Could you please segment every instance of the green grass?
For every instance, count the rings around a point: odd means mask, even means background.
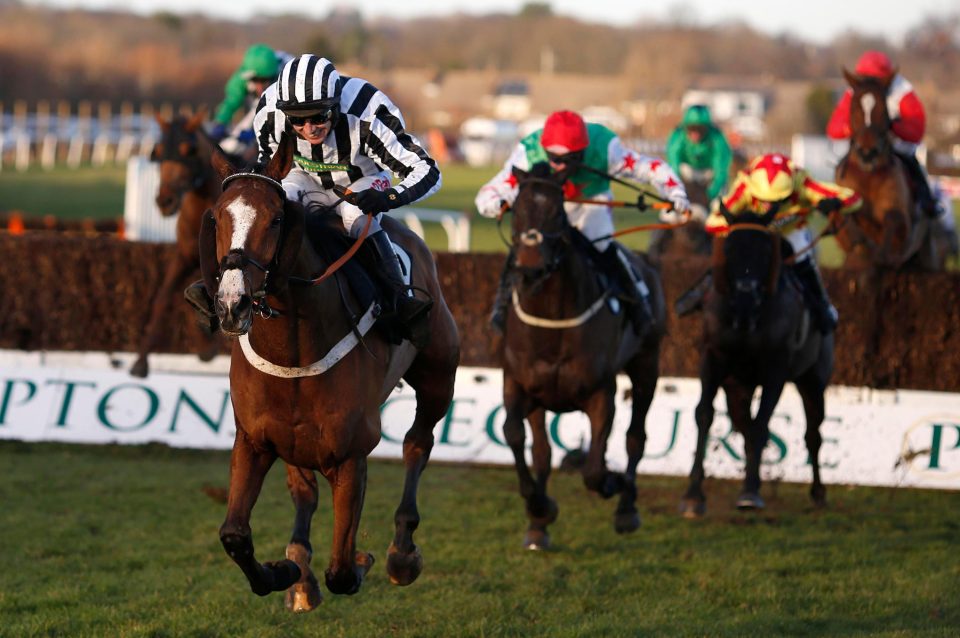
[[[421,578],[408,588],[391,587],[384,571],[385,550],[392,537],[392,516],[403,479],[399,463],[372,462],[359,538],[360,548],[374,553],[377,561],[357,596],[326,595],[322,606],[308,615],[287,613],[280,593],[258,599],[219,545],[218,532],[226,507],[204,494],[204,486],[224,487],[228,479],[228,455],[223,452],[182,451],[156,446],[106,447],[0,442],[3,568],[0,572],[0,636],[426,636],[956,636],[960,630],[960,523],[956,518],[957,493],[829,486],[827,511],[811,511],[803,484],[765,485],[768,509],[760,515],[743,515],[730,509],[738,484],[708,479],[709,512],[696,523],[680,519],[675,510],[685,482],[678,478],[640,477],[642,528],[631,536],[617,536],[611,527],[614,503],[587,495],[577,475],[554,473],[550,487],[560,506],[560,519],[551,527],[555,550],[532,554],[520,548],[525,522],[513,470],[432,464],[423,475],[419,503],[423,520],[416,536],[426,564]],[[280,559],[292,522],[292,508],[279,465],[269,474],[251,523],[260,560]],[[331,527],[328,491],[323,489],[313,532],[316,571],[322,572],[327,560]]]

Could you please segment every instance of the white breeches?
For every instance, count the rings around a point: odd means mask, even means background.
[[[604,205],[566,203],[565,208],[570,224],[591,240],[610,235],[614,232],[614,226],[611,208]],[[594,242],[596,249],[602,252],[610,245],[610,238]],[[600,195],[590,198],[595,199],[611,200],[611,195]]]
[[[808,227],[804,227],[796,229],[786,234],[785,237],[790,244],[796,254],[805,249],[810,245],[813,240],[812,235]],[[811,249],[796,257],[795,263],[802,262],[812,258],[816,250]]]
[[[324,188],[319,178],[295,166],[282,182],[287,197],[304,205],[317,204],[333,208],[342,219],[344,227],[350,236],[357,237],[366,223],[356,224],[357,220],[365,217],[364,213],[357,207],[344,201],[333,191]],[[368,189],[385,190],[392,185],[388,173],[381,173],[376,175],[360,177],[349,186],[351,191],[356,192]],[[381,230],[380,221],[382,213],[375,215],[368,234]]]

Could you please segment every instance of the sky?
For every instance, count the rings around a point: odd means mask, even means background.
[[[629,26],[650,18],[667,20],[682,14],[695,24],[705,26],[731,20],[744,21],[757,30],[771,34],[789,33],[813,43],[825,43],[852,28],[864,34],[884,36],[896,44],[908,29],[917,25],[927,16],[960,15],[957,0],[807,0],[787,2],[772,0],[670,0],[655,2],[636,0],[539,0],[549,3],[555,13],[608,24]],[[162,10],[177,13],[203,12],[215,16],[242,20],[258,13],[300,13],[309,18],[321,18],[335,8],[356,8],[369,19],[384,18],[397,19],[445,15],[458,12],[472,14],[515,13],[525,4],[525,0],[390,0],[205,0],[49,0],[26,0],[26,4],[89,9],[117,9],[149,14]]]

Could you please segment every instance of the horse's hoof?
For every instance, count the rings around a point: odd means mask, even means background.
[[[388,550],[387,564],[386,568],[392,584],[401,586],[405,586],[414,582],[419,576],[423,567],[423,560],[422,555],[418,547],[414,544],[412,552],[405,554],[400,552],[392,542]]]
[[[322,595],[319,588],[318,582],[312,572],[308,576],[306,582],[298,582],[287,590],[285,598],[285,607],[289,610],[296,613],[305,613],[313,610],[322,603]]]
[[[535,529],[529,529],[526,533],[523,541],[523,545],[525,549],[536,551],[543,551],[550,548],[551,543],[549,534],[545,530]]]
[[[765,502],[757,493],[751,492],[745,492],[738,497],[736,503],[736,508],[744,511],[765,509]]]
[[[325,573],[325,580],[327,588],[334,594],[352,595],[358,592],[366,575],[374,563],[374,559],[371,554],[357,551],[355,555],[354,569],[345,569],[338,573],[331,572],[328,568]]]
[[[146,357],[139,357],[131,367],[129,372],[131,376],[139,378],[146,378],[148,374],[148,362]]]
[[[631,512],[615,513],[615,531],[619,534],[624,534],[636,531],[641,525],[641,521],[639,515],[636,511]]]
[[[826,508],[827,504],[826,495],[826,490],[821,486],[819,489],[815,487],[811,488],[810,495],[814,505],[818,509]]]
[[[679,510],[682,517],[688,519],[698,519],[704,517],[706,510],[706,505],[704,500],[694,499],[683,499],[680,504]]]
[[[268,578],[269,586],[267,593],[274,591],[282,591],[288,589],[301,578],[301,571],[298,565],[294,562],[290,560],[282,560],[274,562],[266,562],[262,564],[263,569]],[[266,595],[259,592],[255,592],[261,595]]]

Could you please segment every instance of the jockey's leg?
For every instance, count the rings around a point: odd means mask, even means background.
[[[649,301],[649,291],[642,279],[635,283],[633,272],[626,256],[620,254],[620,248],[612,241],[601,255],[604,269],[607,273],[617,284],[621,291],[620,299],[624,302],[624,310],[633,325],[635,332],[641,336],[649,327],[652,321],[652,312]]]
[[[434,302],[430,299],[421,299],[407,295],[409,288],[404,281],[399,259],[387,234],[383,230],[379,230],[368,236],[365,242],[374,258],[376,275],[384,285],[386,296],[381,316],[394,317],[398,320],[402,336],[411,341],[416,348],[422,349],[427,343],[429,337],[428,316]]]
[[[498,288],[496,293],[490,318],[490,322],[493,328],[502,334],[505,330],[507,310],[511,295],[511,279],[510,275],[514,265],[515,254],[512,248],[508,254],[506,259],[500,276]]]
[[[942,213],[939,202],[932,192],[929,182],[928,176],[914,153],[898,151],[894,153],[900,158],[907,172],[914,189],[914,194],[921,209],[926,215],[932,218],[938,218]]]
[[[807,257],[796,262],[793,268],[802,287],[804,297],[814,316],[815,321],[820,332],[827,334],[833,331],[836,327],[838,319],[838,312],[830,301],[824,286],[814,259]]]
[[[675,302],[674,307],[678,317],[682,317],[702,308],[703,297],[712,284],[712,270],[708,269],[700,277],[692,286],[679,296]]]

